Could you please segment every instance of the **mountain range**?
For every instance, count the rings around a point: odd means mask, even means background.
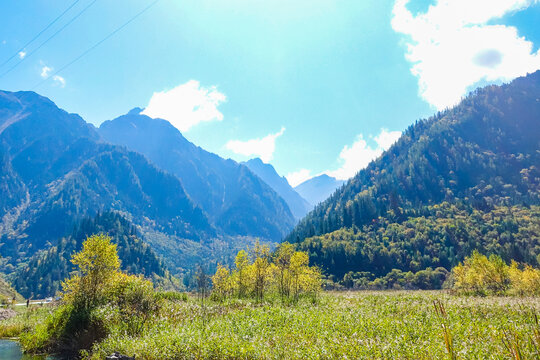
[[[1,182],[2,202],[0,210],[0,237],[2,256],[10,263],[17,262],[55,242],[69,231],[77,219],[105,210],[114,210],[122,212],[139,224],[152,223],[156,229],[187,238],[215,235],[216,230],[203,211],[190,200],[178,178],[159,169],[140,154],[103,142],[94,128],[78,116],[61,110],[49,100],[31,92],[8,93],[0,92],[0,156],[4,170]]]
[[[98,129],[99,134],[108,142],[126,147],[144,155],[157,166],[174,175],[180,180],[190,197],[209,217],[212,223],[229,235],[255,236],[278,241],[294,226],[295,222],[290,210],[285,201],[269,186],[246,167],[230,159],[226,160],[191,143],[173,126],[167,120],[153,119],[140,113],[141,109],[134,109],[127,114],[110,121],[105,121]]]
[[[219,263],[232,263],[235,251],[257,241],[276,242],[284,239],[309,253],[311,262],[320,266],[331,280],[352,282],[384,276],[395,270],[416,272],[438,267],[449,269],[475,250],[535,265],[540,263],[540,71],[504,85],[477,89],[458,105],[410,126],[396,143],[346,183],[322,174],[294,188],[269,165],[256,158],[243,163],[219,157],[191,143],[168,121],[144,116],[138,108],[96,128],[78,116],[61,110],[50,100],[32,92],[0,92],[0,270],[8,275],[17,290],[26,296],[44,296],[57,290],[61,279],[69,272],[68,258],[90,233],[98,231],[110,234],[118,245],[124,270],[155,278],[162,283],[175,283],[170,274],[189,274],[198,262],[213,266]]]
[[[229,256],[228,252],[244,246],[259,238],[263,241],[277,242],[287,234],[294,225],[295,220],[286,202],[268,185],[245,166],[232,160],[225,160],[190,143],[168,121],[146,117],[135,110],[117,119],[105,122],[99,129],[87,123],[78,115],[65,112],[48,99],[32,92],[14,92],[0,91],[0,237],[1,270],[11,274],[34,255],[55,246],[62,237],[67,236],[81,219],[103,212],[112,211],[120,214],[138,229],[145,240],[162,256],[175,272],[191,267],[198,261],[215,262]]]

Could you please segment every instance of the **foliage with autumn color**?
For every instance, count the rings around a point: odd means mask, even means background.
[[[232,269],[220,264],[212,278],[213,290],[212,295],[214,299],[221,300],[232,297],[244,298],[251,297],[258,301],[262,301],[268,296],[278,295],[283,302],[296,302],[302,294],[306,294],[316,299],[322,285],[322,275],[319,267],[309,266],[309,258],[306,252],[296,251],[294,245],[286,242],[280,245],[272,255],[267,245],[256,243],[252,249],[239,251],[235,260],[235,267]]]
[[[536,296],[540,295],[540,269],[535,268],[530,265],[524,264],[522,265],[513,260],[509,266],[501,257],[496,255],[486,256],[474,251],[472,255],[468,257],[461,263],[452,269],[453,283],[453,289],[460,293],[476,295],[507,295],[530,296]]]

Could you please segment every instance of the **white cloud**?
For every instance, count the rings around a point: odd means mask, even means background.
[[[47,78],[49,77],[51,72],[53,69],[45,65],[44,65],[41,70],[41,72],[40,76],[43,78]]]
[[[40,76],[45,79],[49,79],[51,77],[51,73],[54,69],[46,65],[41,62],[42,67],[41,70]],[[54,84],[58,85],[63,88],[66,84],[66,80],[61,76],[57,75],[53,75],[52,78]]]
[[[388,129],[382,128],[380,131],[379,135],[375,136],[374,139],[377,144],[378,149],[386,150],[392,146],[399,138],[401,136],[401,132],[399,131],[388,131]]]
[[[380,156],[384,150],[388,149],[401,135],[401,132],[397,131],[389,131],[386,129],[381,129],[379,135],[372,137],[377,146],[374,147],[370,146],[364,138],[362,134],[358,135],[355,142],[350,146],[346,145],[340,153],[339,158],[342,163],[341,167],[336,170],[327,172],[328,175],[343,180],[351,178],[360,170],[364,168],[373,160]]]
[[[407,50],[406,57],[412,64],[411,71],[418,79],[421,97],[437,108],[441,109],[454,105],[476,84],[483,82],[509,81],[515,78],[540,69],[540,52],[532,53],[532,43],[519,35],[515,27],[500,25],[487,25],[488,22],[498,19],[507,14],[525,9],[540,0],[438,0],[428,8],[427,12],[414,16],[407,8],[408,0],[396,0],[393,10],[392,26],[394,30],[407,36]]]
[[[24,59],[26,57],[27,53],[24,51],[20,51],[18,54],[18,55],[20,59]]]
[[[237,154],[243,155],[248,157],[253,156],[259,157],[264,162],[268,162],[272,160],[275,149],[275,142],[277,138],[284,134],[285,129],[283,126],[280,131],[276,133],[267,135],[267,136],[261,138],[251,139],[246,141],[236,140],[231,140],[225,145],[227,149]]]
[[[62,77],[58,75],[54,75],[53,78],[54,82],[62,87],[65,87],[66,83],[65,79]]]
[[[199,81],[191,80],[168,91],[156,92],[153,94],[148,107],[141,113],[154,118],[162,118],[167,120],[178,129],[183,132],[187,131],[192,127],[202,122],[215,121],[223,121],[223,115],[218,109],[219,105],[227,100],[226,96],[223,93],[219,92],[215,86],[205,87],[201,86]]]
[[[296,186],[313,177],[310,170],[306,169],[300,169],[300,170],[287,174],[286,177],[287,180],[292,187],[296,187]]]

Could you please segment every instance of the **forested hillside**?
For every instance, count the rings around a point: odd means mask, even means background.
[[[372,223],[361,227],[344,228],[322,235],[307,238],[299,244],[299,248],[311,254],[310,259],[316,263],[323,265],[327,272],[341,278],[348,272],[359,273],[363,276],[380,277],[395,269],[414,272],[428,268],[442,267],[449,269],[469,255],[476,249],[485,254],[497,253],[506,261],[514,260],[540,266],[540,207],[502,206],[485,211],[476,209],[469,205],[443,202],[442,204],[407,210],[404,215],[406,220],[400,221],[386,217],[381,217]]]
[[[101,233],[109,235],[117,246],[118,255],[121,261],[121,269],[132,274],[141,274],[148,278],[154,279],[157,284],[171,282],[171,278],[163,262],[147,244],[143,242],[135,227],[118,213],[106,212],[97,215],[93,218],[86,218],[80,221],[69,235],[60,239],[57,245],[36,254],[24,265],[17,270],[13,283],[24,297],[41,298],[48,296],[52,296],[61,289],[61,283],[73,270],[73,265],[70,261],[72,254],[81,250],[83,242],[91,235]]]
[[[49,100],[31,92],[0,92],[0,157],[7,174],[0,179],[0,187],[3,197],[0,213],[0,233],[1,253],[4,265],[14,265],[30,256],[37,251],[48,247],[70,231],[74,223],[87,215],[94,216],[98,211],[115,210],[129,214],[135,224],[142,225],[150,224],[157,230],[187,238],[193,238],[204,235],[213,236],[215,230],[201,209],[190,200],[177,178],[155,167],[143,156],[120,147],[102,143],[94,128],[76,115],[66,113]]]
[[[31,256],[58,243],[60,238],[68,236],[74,225],[84,218],[101,212],[116,211],[126,217],[165,260],[175,274],[182,273],[202,261],[214,263],[231,257],[237,248],[252,243],[257,236],[263,241],[278,241],[294,226],[294,219],[285,201],[263,181],[246,167],[231,160],[225,160],[190,143],[174,127],[164,120],[154,120],[134,112],[104,127],[129,137],[128,144],[140,142],[142,154],[118,145],[108,143],[91,124],[86,123],[81,117],[58,108],[52,101],[33,92],[14,92],[0,91],[0,271],[10,274],[16,270],[19,264],[26,264]],[[123,125],[132,126],[135,121],[141,133],[124,131]],[[25,293],[45,293],[33,288]]]
[[[394,267],[402,269],[421,269],[427,266],[451,266],[477,247],[489,253],[503,254],[504,258],[536,263],[538,251],[539,219],[537,206],[540,202],[540,71],[502,86],[490,86],[477,90],[453,108],[410,126],[392,147],[306,216],[286,239],[310,251],[314,260],[329,272],[340,275],[348,271],[368,271],[383,275]],[[434,210],[439,203],[443,210]],[[420,238],[424,241],[415,243]]]

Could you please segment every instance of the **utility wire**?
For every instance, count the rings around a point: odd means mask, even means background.
[[[80,2],[80,0],[76,0],[66,9],[57,17],[44,28],[36,35],[29,41],[18,50],[10,57],[2,63],[0,64],[0,68],[2,67],[15,57],[29,45],[33,42],[41,35],[46,31],[54,24],[64,15],[79,2]]]
[[[89,48],[77,57],[43,80],[35,85],[32,89],[33,90],[40,86],[44,83],[51,78],[53,78],[61,72],[85,56],[104,42],[113,36],[124,28],[160,1],[161,0],[155,0],[150,4],[132,17],[126,22]]]
[[[8,74],[22,63],[22,62],[30,57],[51,40],[77,19],[89,8],[98,0],[94,0],[90,3],[78,13],[59,29],[37,47],[18,62],[6,71],[0,75],[0,79],[4,77],[4,76]]]

